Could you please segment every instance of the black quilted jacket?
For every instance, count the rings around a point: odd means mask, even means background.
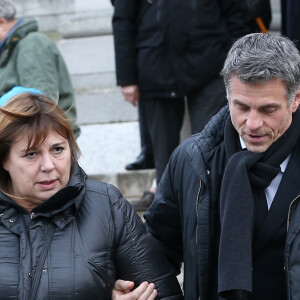
[[[143,224],[130,205],[122,196],[116,188],[110,185],[87,179],[85,174],[79,166],[75,166],[69,184],[45,202],[37,207],[30,214],[3,194],[0,195],[0,300],[12,299],[27,300],[65,300],[91,300],[110,299],[111,291],[116,278],[122,278],[135,281],[137,285],[145,280],[155,283],[158,290],[158,299],[181,299],[181,291],[172,268],[162,254],[154,239],[146,232]]]

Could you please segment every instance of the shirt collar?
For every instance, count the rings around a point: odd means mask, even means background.
[[[285,160],[280,164],[281,172],[284,173],[288,164],[291,154],[289,154]],[[240,142],[242,149],[246,149],[246,147],[245,143],[241,137],[242,136],[239,136]]]

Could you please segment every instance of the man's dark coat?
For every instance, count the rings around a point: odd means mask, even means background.
[[[218,256],[220,231],[219,194],[222,177],[226,161],[226,154],[224,150],[224,127],[229,115],[228,107],[224,107],[207,125],[201,133],[193,136],[180,145],[174,152],[159,185],[154,202],[145,214],[146,224],[150,232],[163,243],[166,253],[175,266],[179,268],[180,262],[184,261],[184,291],[185,299],[194,299],[209,300],[218,300],[217,290]],[[283,178],[274,200],[279,197],[288,199],[291,204],[284,207],[284,215],[278,203],[274,203],[274,208],[271,217],[267,220],[268,226],[258,235],[259,245],[254,249],[255,255],[261,251],[268,252],[271,247],[277,243],[277,238],[283,230],[288,230],[284,253],[282,253],[282,271],[284,267],[286,272],[287,300],[293,300],[300,299],[299,277],[300,273],[299,251],[300,239],[300,208],[298,204],[300,197],[299,175],[300,171],[300,144],[293,152],[285,173],[289,176]],[[272,297],[271,292],[276,289],[285,295],[285,282],[275,286],[266,287],[270,294],[264,298],[250,298],[253,299],[277,299]],[[263,260],[267,262],[267,269],[272,270],[272,261],[264,253]],[[269,253],[270,258],[276,256],[277,250]],[[262,278],[263,282],[268,283],[268,278]],[[276,223],[280,225],[276,230]],[[273,225],[274,215],[276,220]],[[283,295],[280,299],[285,299]],[[275,216],[279,213],[279,217]]]
[[[122,86],[135,84],[139,85],[141,94],[154,97],[175,97],[179,94],[189,95],[196,90],[201,89],[205,84],[218,76],[224,62],[227,52],[235,40],[249,32],[247,24],[248,12],[246,1],[226,0],[190,0],[186,1],[172,0],[114,0],[115,9],[113,19],[113,28],[115,45],[117,84]]]

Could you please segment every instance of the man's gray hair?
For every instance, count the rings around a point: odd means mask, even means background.
[[[16,12],[16,8],[14,6],[10,1],[4,0],[0,0],[0,17],[2,17],[6,19],[7,20],[11,20],[15,19]]]
[[[245,83],[260,84],[275,78],[282,79],[286,86],[286,94],[289,104],[291,104],[300,86],[300,55],[296,47],[289,39],[284,37],[261,33],[254,33],[245,36],[236,41],[229,52],[227,57],[221,74],[224,78],[227,93],[227,97],[229,96],[231,80],[231,76],[235,76],[241,81]]]

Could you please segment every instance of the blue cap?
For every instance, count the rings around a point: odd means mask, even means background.
[[[0,97],[0,107],[1,107],[13,97],[19,94],[23,93],[40,94],[44,94],[44,93],[34,88],[27,88],[20,86],[16,86],[6,93]]]

